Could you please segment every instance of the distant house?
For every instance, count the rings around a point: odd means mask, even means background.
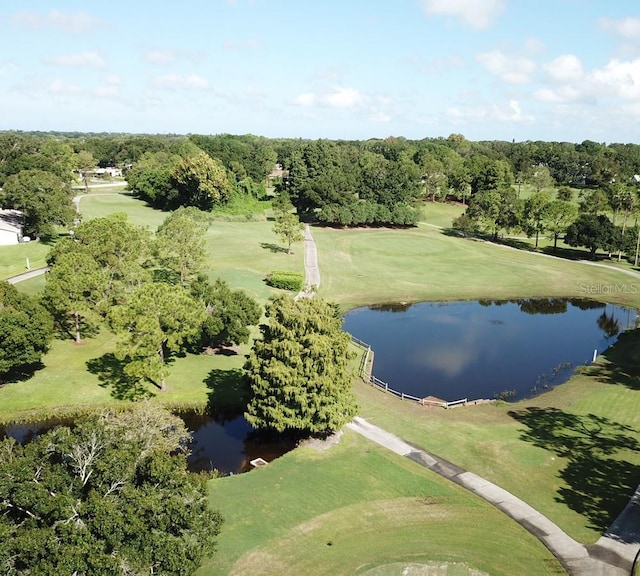
[[[22,219],[22,215],[20,211],[16,210],[0,210],[0,245],[11,245],[18,244],[22,239],[22,227],[21,223]]]
[[[120,168],[112,167],[108,167],[104,168],[95,168],[92,172],[95,176],[102,177],[107,176],[111,178],[120,177],[122,176],[122,171]]]

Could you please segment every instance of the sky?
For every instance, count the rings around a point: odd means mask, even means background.
[[[271,137],[361,139],[395,136],[417,139],[461,134],[470,140],[508,140],[583,141],[640,143],[640,3],[636,0],[134,0],[87,1],[67,0],[2,0],[0,7],[0,130],[11,130],[199,134],[253,134]]]

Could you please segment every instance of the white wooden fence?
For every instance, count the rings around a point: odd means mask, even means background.
[[[373,363],[374,353],[370,345],[350,334],[352,342],[364,350],[359,369],[360,377],[365,381],[385,392],[393,394],[402,400],[408,400],[417,402],[424,406],[432,406],[441,407],[446,409],[473,404],[488,402],[488,400],[478,400],[470,401],[466,398],[450,402],[444,401],[438,401],[427,398],[419,398],[412,395],[400,392],[392,388],[385,382],[373,376]]]

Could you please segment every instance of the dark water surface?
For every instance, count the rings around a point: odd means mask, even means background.
[[[191,471],[209,471],[216,469],[223,473],[237,473],[252,470],[251,459],[260,458],[268,462],[295,448],[296,443],[293,439],[280,438],[258,433],[247,423],[243,416],[222,422],[217,422],[211,415],[188,412],[179,415],[185,423],[193,438],[188,464]],[[8,425],[4,428],[0,426],[0,439],[11,436],[21,443],[29,442],[39,435],[57,426],[64,425],[73,425],[73,419],[57,420],[50,420]]]
[[[344,316],[343,328],[354,336],[370,344],[375,354],[373,374],[397,391],[420,397],[433,396],[446,400],[494,398],[507,391],[510,399],[529,397],[567,380],[577,366],[591,363],[595,349],[600,354],[615,341],[619,333],[636,325],[637,315],[635,310],[584,300],[546,299],[528,299],[506,302],[480,301],[377,306],[355,309]]]

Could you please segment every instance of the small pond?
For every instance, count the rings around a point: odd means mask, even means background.
[[[447,401],[502,397],[514,400],[532,396],[567,380],[577,366],[591,363],[595,350],[601,353],[615,341],[620,332],[636,326],[637,314],[635,310],[590,301],[573,299],[525,299],[509,301],[477,301],[388,305],[355,309],[345,315],[343,329],[372,346],[375,356],[373,374],[394,389],[418,397],[434,396]]]
[[[188,412],[179,414],[192,434],[191,454],[188,459],[189,469],[195,472],[216,469],[225,474],[244,472],[252,469],[251,460],[260,458],[269,462],[296,447],[296,441],[289,439],[275,438],[271,436],[257,433],[248,423],[242,415],[223,422],[217,422],[211,415]],[[11,437],[22,443],[27,442],[57,425],[71,425],[74,420],[51,420],[11,425],[0,427],[0,438]]]

